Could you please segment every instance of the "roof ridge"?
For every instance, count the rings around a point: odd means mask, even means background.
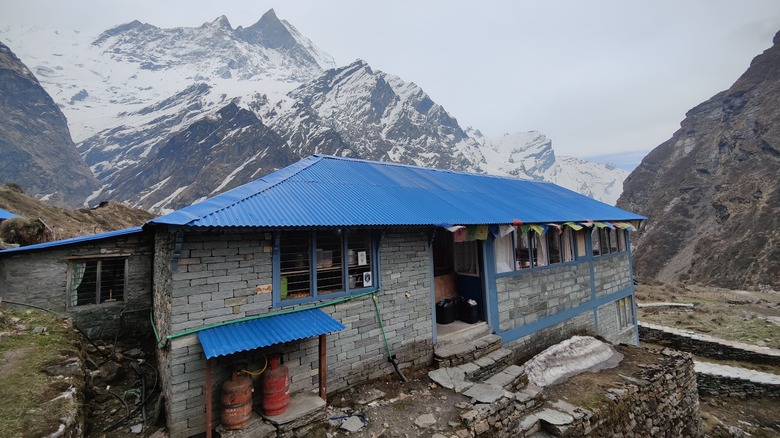
[[[325,159],[329,159],[367,163],[373,165],[380,165],[396,167],[401,167],[446,173],[483,177],[487,177],[512,180],[529,181],[543,183],[553,184],[552,182],[543,180],[535,180],[531,178],[524,178],[508,175],[499,175],[488,173],[479,173],[457,170],[435,168],[409,164],[386,161],[377,161],[365,159],[349,157],[343,157],[320,154],[315,154],[310,156]]]

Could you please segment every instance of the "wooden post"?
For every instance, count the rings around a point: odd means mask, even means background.
[[[206,359],[205,370],[205,384],[204,393],[205,399],[206,438],[212,438],[212,365],[210,359]]]
[[[326,334],[319,335],[319,392],[320,396],[323,400],[327,402],[326,381],[326,372],[327,368],[326,363]]]

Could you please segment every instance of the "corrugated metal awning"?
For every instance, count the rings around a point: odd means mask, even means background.
[[[206,359],[259,348],[285,342],[307,338],[335,332],[345,329],[345,326],[319,309],[309,309],[301,311],[272,316],[220,326],[200,331],[198,334]]]

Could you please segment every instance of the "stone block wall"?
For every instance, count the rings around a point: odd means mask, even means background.
[[[158,249],[155,267],[155,294],[156,322],[163,336],[212,324],[273,312],[271,293],[257,294],[257,286],[272,283],[272,239],[269,233],[214,233],[185,234],[181,240],[178,263],[171,263],[176,245],[173,235],[159,232],[156,245]],[[386,231],[380,245],[381,291],[378,295],[378,303],[390,347],[401,367],[419,366],[432,362],[432,328],[430,297],[430,257],[426,234],[418,231]],[[389,361],[371,295],[320,308],[346,326],[345,330],[327,336],[327,386],[329,391],[336,391],[394,372]],[[168,426],[172,437],[187,437],[205,431],[205,359],[196,333],[176,338],[158,352],[161,368],[167,376],[163,378]],[[312,338],[213,359],[212,416],[215,426],[218,421],[219,389],[234,363],[243,363],[255,371],[263,366],[263,355],[280,354],[291,375],[291,392],[317,390],[319,365],[318,338]]]
[[[119,329],[123,335],[148,334],[150,329],[149,316],[151,305],[153,240],[151,235],[139,233],[69,245],[52,247],[0,256],[0,298],[41,307],[71,316],[76,326],[93,339],[113,339]],[[127,287],[123,301],[107,303],[69,307],[67,293],[68,259],[76,257],[103,257],[112,255],[128,257]]]
[[[617,302],[614,301],[598,307],[598,335],[602,337],[609,342],[617,344],[622,343],[636,345],[640,342],[638,341],[633,319],[631,320],[629,325],[621,327],[619,322],[617,308]]]
[[[565,310],[577,307],[586,303],[591,300],[591,290],[589,264],[585,262],[580,262],[524,271],[515,275],[498,278],[496,284],[498,299],[498,308],[500,331],[508,331],[529,324],[541,319],[555,315]]]
[[[701,395],[733,396],[740,397],[780,397],[780,383],[757,382],[743,378],[698,372],[697,375],[697,383],[700,396]]]
[[[636,376],[631,378],[620,388],[611,388],[607,390],[610,401],[594,409],[590,412],[559,428],[551,427],[547,431],[557,436],[580,436],[637,438],[662,436],[669,437],[703,437],[703,428],[699,410],[696,375],[690,354],[668,350],[664,350],[659,361],[642,367]]]
[[[526,361],[535,355],[552,345],[567,339],[575,335],[591,335],[595,334],[595,326],[592,312],[586,312],[572,318],[547,328],[535,332],[531,334],[505,344],[504,347],[513,350],[515,358],[515,363],[521,363]]]
[[[629,266],[630,262],[627,251],[615,254],[593,257],[594,281],[595,289],[597,298],[615,293],[633,286]]]
[[[684,351],[693,351],[700,356],[718,359],[735,360],[774,365],[780,362],[780,351],[776,349],[764,348],[738,342],[719,339],[706,335],[643,322],[639,322],[639,336],[642,341],[662,345]]]

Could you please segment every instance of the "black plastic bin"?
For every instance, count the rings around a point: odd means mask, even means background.
[[[459,318],[460,320],[469,324],[473,324],[479,321],[478,304],[472,300],[465,299],[461,298],[459,301]]]
[[[436,303],[436,322],[439,324],[449,324],[454,322],[456,315],[456,310],[457,308],[455,300],[451,299],[444,299]]]

